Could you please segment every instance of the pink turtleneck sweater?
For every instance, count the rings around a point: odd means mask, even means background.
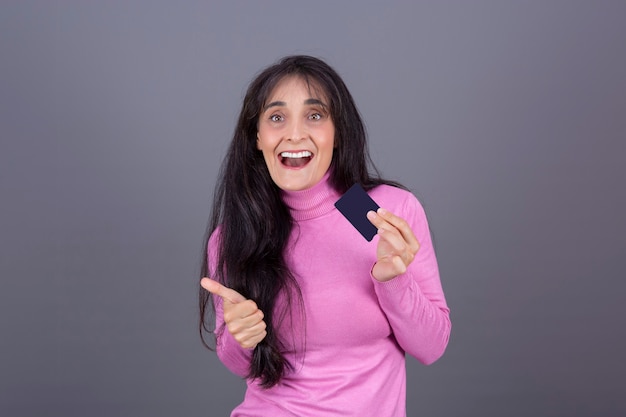
[[[386,185],[376,187],[368,193],[380,206],[403,218],[409,223],[421,246],[415,259],[404,274],[384,283],[376,281],[369,273],[376,260],[377,236],[368,243],[339,212],[333,205],[341,195],[329,186],[327,174],[322,181],[310,189],[296,192],[283,192],[284,201],[290,209],[295,225],[288,247],[287,261],[301,288],[304,305],[304,315],[294,307],[291,320],[286,320],[278,330],[287,346],[286,357],[295,367],[279,384],[269,389],[261,389],[254,380],[248,380],[244,401],[232,412],[231,417],[288,416],[310,417],[351,416],[401,417],[406,415],[406,390],[405,351],[426,365],[432,363],[442,355],[447,345],[451,327],[448,309],[441,286],[437,263],[425,214],[421,205],[410,192]],[[247,374],[252,351],[241,348],[224,327],[220,299],[216,297],[217,353],[224,365],[234,373],[242,377]],[[215,265],[215,236],[209,241],[209,268]]]

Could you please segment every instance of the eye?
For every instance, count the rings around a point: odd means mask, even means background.
[[[309,116],[309,119],[314,120],[320,120],[322,119],[322,115],[319,113],[314,113]]]
[[[279,115],[275,114],[273,115],[271,115],[269,119],[273,122],[279,122],[283,120],[283,117]]]

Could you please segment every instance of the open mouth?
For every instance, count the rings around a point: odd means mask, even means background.
[[[288,152],[280,152],[279,158],[281,163],[286,166],[292,168],[299,168],[304,166],[310,162],[313,156],[310,151]]]

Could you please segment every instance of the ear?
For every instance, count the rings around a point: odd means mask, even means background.
[[[261,150],[259,140],[260,142],[259,134],[257,131],[257,136],[256,145],[258,150]]]

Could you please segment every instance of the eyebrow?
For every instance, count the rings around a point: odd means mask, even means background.
[[[305,100],[304,104],[309,105],[319,105],[323,107],[324,109],[328,108],[326,104],[320,100],[315,98],[310,98],[306,100]],[[274,101],[264,106],[263,111],[265,111],[270,108],[273,107],[277,107],[286,106],[287,104],[286,102],[282,101]]]

